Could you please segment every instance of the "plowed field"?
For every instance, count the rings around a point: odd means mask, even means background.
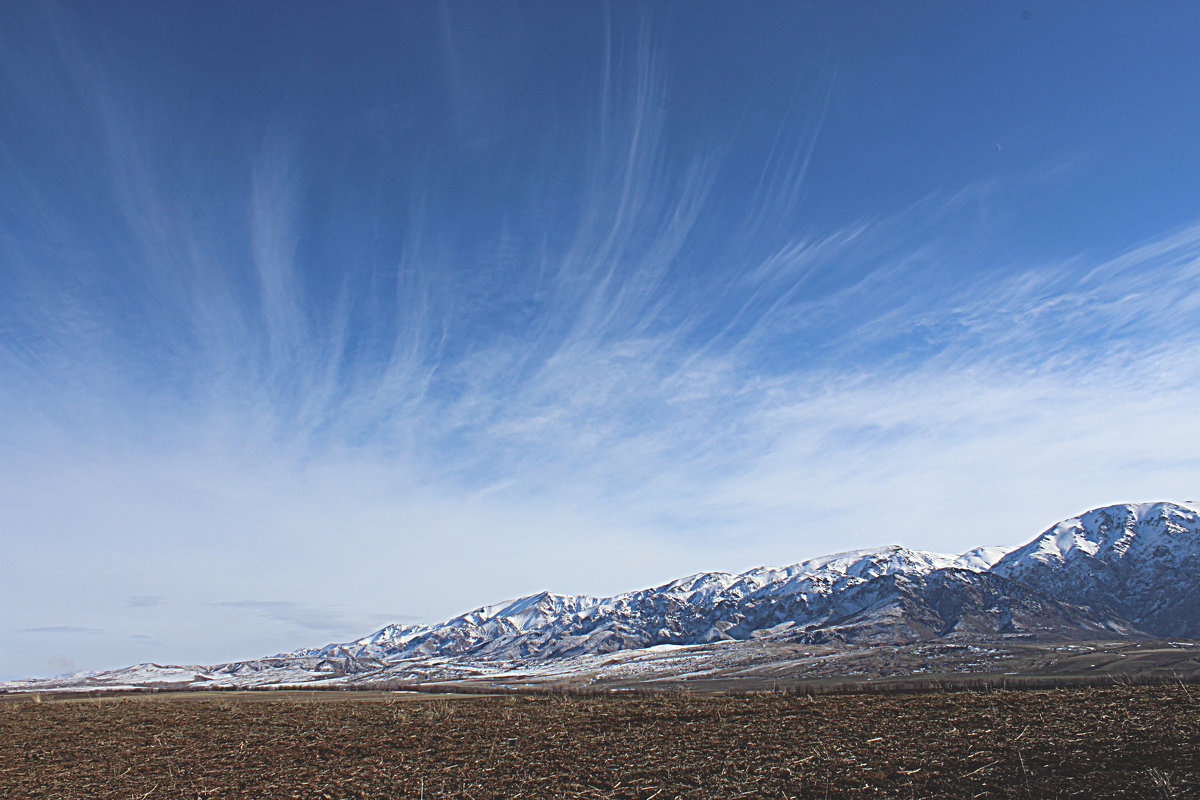
[[[0,798],[100,798],[182,800],[194,798],[662,798],[907,798],[1200,797],[1200,686],[1163,686],[859,696],[482,697],[451,700],[392,696],[267,699],[236,695],[168,699],[164,696],[0,702]]]

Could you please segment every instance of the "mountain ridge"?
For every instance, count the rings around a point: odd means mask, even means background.
[[[1155,503],[1105,505],[1057,523],[1020,547],[978,547],[959,555],[918,551],[894,545],[841,552],[782,567],[756,567],[741,573],[701,572],[652,587],[605,597],[544,592],[480,607],[434,625],[391,624],[358,639],[212,667],[147,665],[71,678],[2,683],[0,688],[66,688],[126,681],[134,685],[190,683],[239,686],[459,679],[512,673],[514,669],[551,676],[557,670],[590,670],[619,653],[618,661],[667,663],[664,652],[677,647],[702,661],[706,653],[728,654],[756,646],[790,651],[791,647],[902,648],[931,642],[1000,644],[1164,637],[1200,638],[1200,508],[1194,503]]]

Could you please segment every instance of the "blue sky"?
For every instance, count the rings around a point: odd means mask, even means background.
[[[737,570],[888,542],[944,551],[1022,542],[1057,520],[1098,504],[1200,496],[1200,57],[1195,4],[728,3],[110,4],[0,5],[0,679],[151,661],[214,662],[355,637],[391,621],[440,619],[476,605],[535,591],[612,594],[704,569]]]

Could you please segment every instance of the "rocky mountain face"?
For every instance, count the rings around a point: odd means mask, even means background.
[[[539,670],[571,670],[619,650],[662,663],[664,648],[784,647],[792,645],[907,646],[924,642],[1062,642],[1147,637],[1200,638],[1200,513],[1190,504],[1155,503],[1099,508],[1057,524],[1026,545],[1017,549],[982,547],[959,556],[915,551],[895,546],[836,554],[784,567],[761,567],[740,574],[700,573],[664,585],[605,598],[542,593],[474,610],[436,625],[391,625],[361,639],[249,661],[183,670],[146,665],[108,675],[119,682],[184,681],[185,677],[245,686],[303,682],[500,674],[516,665]],[[89,675],[83,682],[109,681]]]
[[[992,567],[992,572],[1036,589],[1052,597],[1122,616],[1147,633],[1161,636],[1200,637],[1200,513],[1192,506],[1161,502],[1098,508],[1057,524],[1026,545],[1006,555]]]
[[[941,639],[993,640],[1015,638],[1043,641],[1106,638],[1140,633],[1131,623],[1114,615],[1096,616],[1091,609],[1060,601],[1026,586],[994,574],[956,569],[942,569],[923,575],[891,574],[852,588],[830,604],[831,612],[811,626],[799,641],[826,642],[834,640],[857,644],[900,644]]]

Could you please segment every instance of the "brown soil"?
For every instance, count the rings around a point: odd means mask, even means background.
[[[375,696],[326,702],[320,698],[247,701],[232,694],[173,702],[160,696],[0,703],[0,798],[100,798],[186,800],[193,798],[623,798],[781,798],[894,797],[899,798],[1200,797],[1200,687],[1176,685],[902,695],[692,697],[492,697],[452,699]]]

